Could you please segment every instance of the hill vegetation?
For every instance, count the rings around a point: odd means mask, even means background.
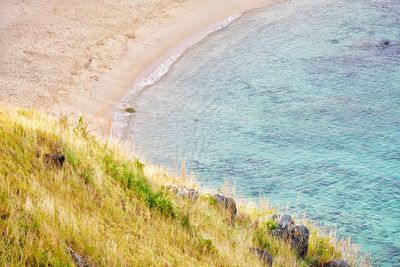
[[[0,265],[23,266],[74,266],[260,266],[264,264],[254,253],[253,247],[268,251],[273,257],[273,266],[325,266],[329,261],[345,257],[350,266],[354,266],[358,256],[355,247],[348,242],[337,241],[332,236],[320,236],[317,229],[309,225],[310,233],[307,256],[302,259],[298,257],[288,242],[278,238],[270,232],[276,228],[276,221],[270,219],[275,210],[238,202],[238,213],[233,219],[230,212],[220,207],[211,194],[202,193],[196,201],[178,196],[167,187],[172,184],[194,188],[195,183],[176,177],[172,177],[152,166],[146,166],[137,159],[130,157],[116,146],[98,140],[87,132],[87,126],[82,119],[75,125],[71,126],[66,117],[55,120],[30,110],[1,108],[0,116]]]

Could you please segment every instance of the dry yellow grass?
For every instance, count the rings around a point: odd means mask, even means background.
[[[208,196],[203,194],[195,204],[166,192],[165,185],[171,183],[182,183],[195,187],[195,182],[172,177],[156,167],[145,167],[136,159],[129,158],[118,147],[100,142],[86,133],[86,124],[82,121],[75,126],[69,126],[65,118],[53,120],[33,111],[6,109],[2,108],[0,115],[0,265],[22,266],[33,265],[69,266],[75,264],[67,249],[71,249],[96,266],[261,266],[256,256],[250,253],[249,248],[256,245],[269,248],[274,257],[274,266],[307,266],[316,261],[327,261],[350,253],[331,237],[318,237],[316,230],[311,230],[310,245],[310,256],[304,260],[298,260],[288,244],[273,238],[264,227],[253,228],[253,222],[274,212],[268,205],[264,208],[246,203],[240,203],[238,216],[232,224],[227,215],[211,203]],[[61,152],[67,157],[63,167],[59,168],[45,162],[45,153]]]

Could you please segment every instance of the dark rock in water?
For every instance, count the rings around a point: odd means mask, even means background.
[[[94,265],[91,265],[86,257],[80,255],[69,246],[67,246],[67,251],[70,255],[74,262],[76,266],[81,267],[91,267]]]
[[[291,235],[292,230],[295,226],[294,222],[291,216],[286,214],[287,215],[282,215],[278,220],[277,225],[277,229],[273,230],[272,233],[273,235],[282,239],[285,240],[289,239]]]
[[[47,164],[53,164],[58,167],[61,168],[63,165],[65,161],[65,156],[63,154],[57,153],[53,153],[55,154],[46,154],[44,155],[44,159]]]
[[[229,211],[230,215],[231,213],[231,218],[234,218],[237,214],[237,210],[236,203],[233,198],[227,197],[223,195],[217,194],[215,194],[214,197],[218,204],[223,204],[225,210]]]
[[[198,199],[199,195],[199,193],[197,190],[188,188],[183,186],[179,186],[171,185],[170,187],[169,185],[169,190],[178,196],[183,198],[187,198],[191,201],[194,202]]]
[[[257,248],[250,248],[251,253],[253,253],[258,257],[261,262],[267,266],[272,267],[273,258],[267,251]]]
[[[308,250],[309,238],[309,231],[307,227],[303,225],[298,225],[291,229],[291,246],[297,253],[300,258],[304,258],[307,254]]]
[[[387,46],[390,45],[391,42],[387,40],[382,43]]]
[[[342,260],[334,259],[336,260],[333,260],[329,262],[324,266],[326,267],[350,267],[350,265],[346,262]]]

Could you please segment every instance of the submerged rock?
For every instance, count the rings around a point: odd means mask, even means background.
[[[267,251],[257,248],[252,248],[250,249],[251,253],[253,253],[258,257],[261,262],[267,266],[272,267],[273,259],[273,258]]]
[[[303,225],[298,225],[300,226],[295,226],[291,231],[291,246],[297,253],[300,258],[304,258],[307,254],[308,250],[309,238],[309,231],[307,227]]]
[[[327,263],[326,267],[350,267],[350,266],[346,261],[337,259],[335,259]]]
[[[225,195],[218,194],[216,194],[213,196],[217,203],[223,205],[224,209],[228,211],[230,214],[232,219],[233,218],[237,215],[237,210],[236,203],[233,198],[224,196]]]
[[[47,165],[48,164],[52,164],[60,168],[62,167],[65,161],[65,156],[63,154],[57,153],[53,153],[55,154],[46,154],[44,155],[44,159]]]
[[[130,113],[134,113],[137,111],[132,107],[128,107],[124,109],[125,112]]]

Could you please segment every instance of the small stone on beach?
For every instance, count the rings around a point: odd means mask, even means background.
[[[125,107],[125,112],[130,113],[134,113],[136,110],[134,108],[130,107],[126,108]]]

